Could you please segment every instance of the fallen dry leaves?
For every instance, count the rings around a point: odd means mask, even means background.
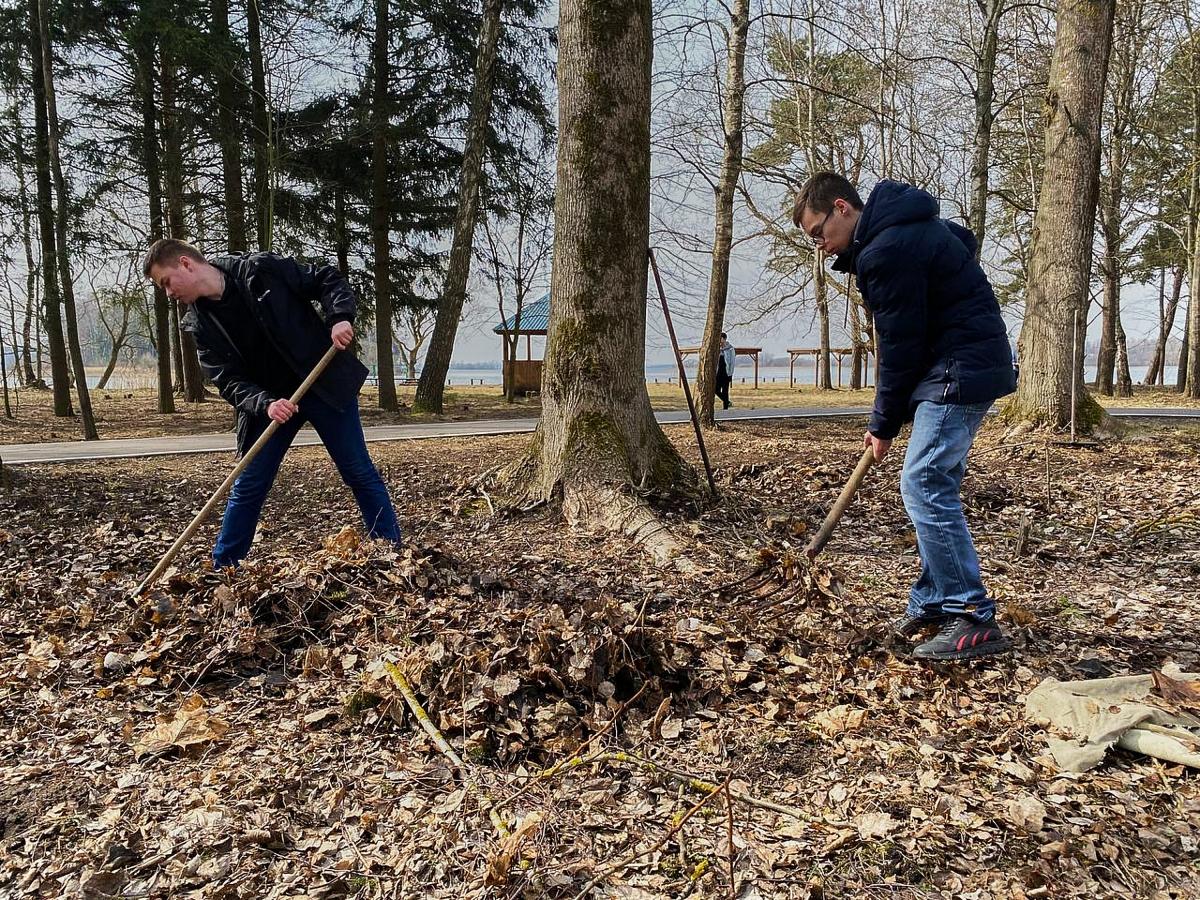
[[[352,502],[319,449],[293,453],[269,502],[252,563],[230,579],[202,565],[212,525],[145,604],[128,594],[223,474],[225,459],[198,457],[21,470],[14,491],[0,496],[0,892],[13,896],[370,897],[573,897],[601,873],[594,897],[1155,897],[1199,896],[1200,793],[1196,773],[1117,750],[1102,768],[1068,779],[1055,771],[1040,732],[1021,718],[1021,696],[1048,676],[1070,679],[1195,667],[1200,556],[1186,513],[1200,502],[1195,434],[1161,429],[1096,451],[1054,447],[1048,489],[1041,445],[1006,446],[994,425],[983,434],[964,490],[990,587],[1013,614],[1002,621],[1018,642],[1013,655],[984,665],[918,666],[878,628],[901,607],[918,562],[898,498],[895,461],[873,472],[813,575],[743,593],[727,587],[769,563],[778,573],[834,499],[857,454],[857,425],[762,423],[725,428],[709,437],[724,498],[709,508],[669,514],[698,567],[693,575],[656,569],[616,536],[567,533],[549,509],[518,517],[491,514],[472,479],[523,444],[524,437],[373,446],[407,529],[406,551],[364,544],[340,526],[356,520]],[[386,662],[396,663],[467,771],[455,772],[387,678]]]

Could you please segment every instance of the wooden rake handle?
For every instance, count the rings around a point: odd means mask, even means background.
[[[267,428],[241,459],[150,573],[135,590],[133,596],[138,597],[159,578],[186,543],[230,490],[236,480],[279,428],[280,423],[272,419]],[[331,346],[290,398],[292,404],[297,404],[333,359],[339,351],[336,346]]]
[[[867,447],[864,451],[853,473],[843,488],[837,500],[817,532],[805,548],[805,553],[810,560],[816,557],[826,545],[838,523],[861,485],[867,472],[875,462],[873,448]]]

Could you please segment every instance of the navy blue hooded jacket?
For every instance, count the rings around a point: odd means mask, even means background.
[[[967,403],[989,402],[1015,390],[1016,378],[1004,322],[990,284],[974,256],[976,242],[970,230],[940,218],[938,202],[924,190],[886,179],[877,184],[861,212],[850,247],[835,258],[834,270],[855,273],[857,285],[874,320],[879,350],[879,370],[875,404],[867,430],[881,439],[894,439],[920,401]]]
[[[280,373],[276,381],[300,384],[332,344],[330,330],[336,322],[353,322],[356,300],[347,282],[334,267],[308,265],[267,252],[216,258],[211,261],[241,293],[247,314],[252,315],[289,371]],[[266,410],[275,397],[254,378],[259,361],[250,358],[209,310],[209,301],[200,298],[181,318],[180,327],[194,334],[203,371],[237,412],[237,442],[239,454],[244,454],[269,423]],[[350,351],[338,353],[312,387],[312,392],[339,410],[355,403],[368,370]]]

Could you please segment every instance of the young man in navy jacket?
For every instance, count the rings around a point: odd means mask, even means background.
[[[938,632],[914,649],[915,657],[936,660],[966,659],[1005,651],[1010,645],[995,621],[995,606],[982,584],[979,562],[963,512],[960,493],[968,452],[990,403],[1016,389],[1016,379],[1004,323],[991,286],[975,258],[976,241],[969,230],[940,218],[938,202],[926,191],[890,180],[879,181],[864,205],[852,183],[840,175],[826,171],[812,176],[798,193],[792,218],[817,248],[834,257],[833,270],[854,273],[857,286],[873,316],[878,343],[879,370],[875,404],[863,442],[881,462],[904,423],[913,421],[901,478],[902,498],[916,531],[922,566],[904,614],[892,624],[895,631],[910,638],[936,626]]]
[[[352,343],[356,300],[344,277],[331,266],[315,267],[267,252],[207,259],[197,248],[183,241],[167,239],[154,242],[144,259],[144,274],[187,309],[179,325],[194,334],[203,371],[237,412],[237,447],[244,455],[273,420],[281,425],[233,485],[213,555],[215,567],[236,566],[248,554],[265,499],[289,446],[305,421],[311,422],[357,502],[369,536],[399,543],[400,531],[389,493],[367,451],[358,410],[358,394],[368,371],[352,353],[338,353],[297,406],[288,399],[332,344],[344,351]]]

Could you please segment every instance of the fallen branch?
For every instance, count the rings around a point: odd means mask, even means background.
[[[398,665],[388,660],[384,666],[421,727],[430,737],[435,745],[452,764],[461,776],[465,777],[467,769],[464,763],[434,724],[417,698],[410,684]]]
[[[385,661],[386,670],[401,693],[406,703],[423,729],[430,737],[436,746],[451,763],[465,781],[470,773],[466,765],[434,724],[416,696],[410,684],[398,665],[390,661]],[[493,800],[480,789],[475,779],[470,779],[469,784],[477,790],[487,806],[489,819],[502,837],[507,838],[512,833],[507,824],[499,814]]]

